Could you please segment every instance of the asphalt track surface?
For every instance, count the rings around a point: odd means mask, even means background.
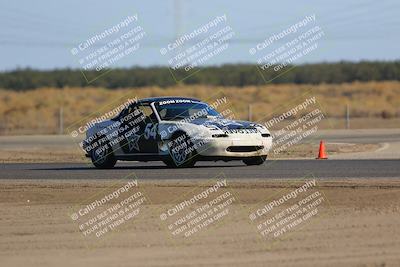
[[[241,161],[224,163],[225,162],[198,162],[194,168],[180,169],[172,169],[166,168],[162,162],[150,162],[146,163],[138,162],[119,162],[114,169],[106,170],[95,169],[90,163],[13,163],[0,165],[0,179],[82,179],[86,180],[101,179],[122,179],[127,177],[134,172],[139,179],[210,179],[218,177],[222,174],[229,179],[274,179],[301,178],[313,176],[320,179],[357,178],[400,178],[400,160],[271,160],[260,166],[245,166]]]

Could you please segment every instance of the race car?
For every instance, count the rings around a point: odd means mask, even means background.
[[[87,130],[85,139],[82,143],[82,147],[96,168],[113,168],[118,160],[125,161],[163,161],[168,167],[181,168],[194,166],[197,161],[219,161],[241,160],[247,165],[258,165],[263,164],[272,145],[272,137],[267,128],[263,125],[246,121],[239,121],[223,117],[220,113],[216,111],[215,105],[210,105],[197,99],[180,97],[159,97],[142,99],[130,104],[115,117],[95,124]]]

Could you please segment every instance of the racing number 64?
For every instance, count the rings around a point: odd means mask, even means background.
[[[157,128],[157,124],[150,123],[149,122],[146,126],[144,134],[144,137],[146,140],[151,139],[156,139],[156,134],[157,134],[156,130]]]

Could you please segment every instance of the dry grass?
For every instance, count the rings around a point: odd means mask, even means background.
[[[248,103],[252,104],[253,120],[257,121],[276,111],[279,107],[308,92],[311,96],[315,96],[327,116],[333,120],[344,117],[345,103],[349,104],[352,117],[358,117],[371,118],[375,120],[379,119],[379,123],[371,123],[367,120],[364,127],[362,122],[356,126],[360,128],[385,127],[397,127],[400,116],[400,82],[373,82],[363,83],[355,82],[355,83],[335,85],[328,84],[314,85],[298,85],[292,84],[237,87],[185,86],[178,86],[167,88],[152,87],[138,88],[127,88],[116,90],[109,90],[102,88],[66,88],[62,89],[46,88],[23,92],[16,92],[4,90],[0,90],[0,133],[4,134],[21,133],[54,133],[58,131],[58,115],[60,107],[63,106],[64,114],[64,124],[67,128],[83,118],[95,116],[94,111],[99,115],[107,112],[122,103],[128,98],[138,98],[173,95],[178,96],[187,96],[199,98],[205,101],[212,102],[221,95],[226,95],[231,107],[237,119],[247,119]],[[340,129],[345,124],[341,121],[333,126]]]

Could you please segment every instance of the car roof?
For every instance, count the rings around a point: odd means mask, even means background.
[[[172,96],[169,96],[165,97],[159,97],[147,98],[139,100],[138,103],[142,103],[142,104],[146,103],[146,104],[154,102],[158,102],[170,100],[178,100],[176,99],[184,100],[188,100],[197,101],[201,102],[201,100],[195,98],[181,97]]]

